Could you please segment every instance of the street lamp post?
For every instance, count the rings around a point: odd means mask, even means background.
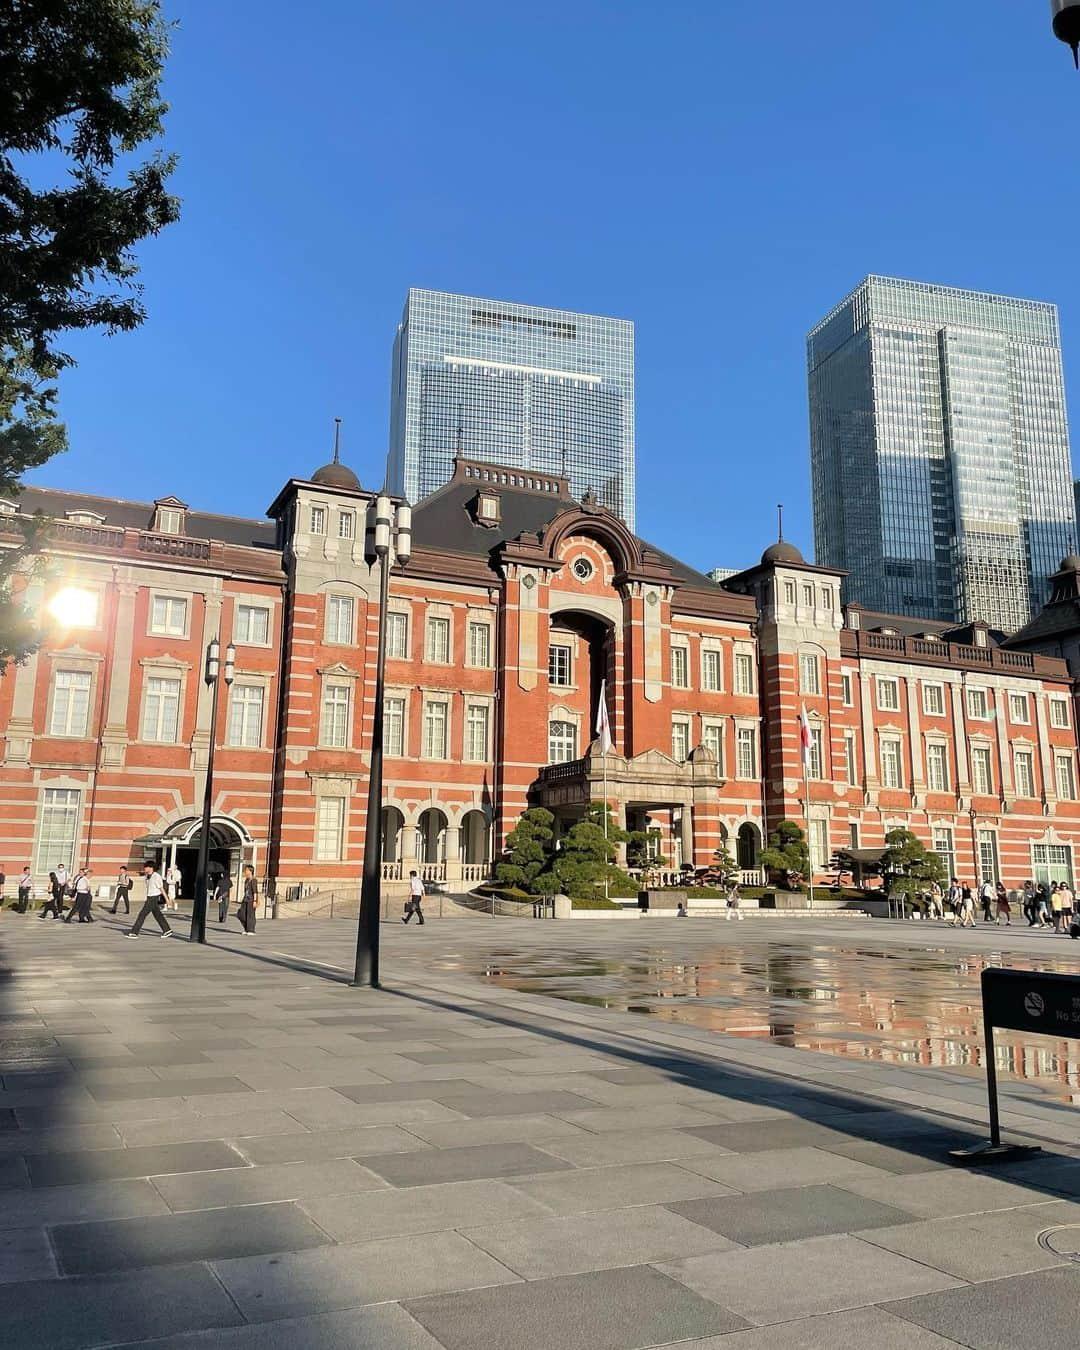
[[[977,837],[976,824],[978,817],[977,811],[973,806],[969,811],[969,816],[973,854],[973,863],[974,877],[976,885],[980,885],[981,873],[980,860]]]
[[[235,646],[230,642],[226,648],[223,673],[221,669],[219,637],[214,637],[207,647],[204,674],[204,680],[210,690],[211,704],[210,729],[196,883],[189,941],[206,944],[206,926],[210,832],[213,798],[213,774],[218,712],[218,682],[220,673],[227,688],[233,683],[235,669]]]
[[[376,675],[363,868],[354,972],[352,987],[379,987],[379,937],[382,846],[382,805],[384,693],[387,629],[386,617],[392,549],[394,562],[405,567],[411,555],[411,509],[404,501],[395,505],[389,496],[382,492],[374,502],[374,516],[369,525],[365,555],[370,565],[379,568],[379,598]]]
[[[1051,0],[1052,23],[1055,36],[1072,49],[1074,64],[1080,69],[1080,0]]]

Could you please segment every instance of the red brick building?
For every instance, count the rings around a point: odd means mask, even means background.
[[[459,458],[453,480],[414,509],[412,561],[391,579],[385,717],[384,875],[392,882],[414,865],[457,888],[480,879],[526,805],[545,804],[567,826],[591,798],[607,796],[623,825],[654,830],[671,864],[707,862],[724,837],[743,868],[754,869],[763,836],[783,816],[806,823],[819,870],[836,847],[878,847],[893,825],[908,825],[965,877],[977,869],[1014,883],[1038,872],[1072,876],[1080,835],[1073,684],[1068,665],[1080,630],[1080,560],[1066,560],[1051,607],[1008,642],[977,623],[962,631],[840,607],[841,574],[812,566],[783,542],[721,586],[647,544],[592,500],[572,501],[566,481]],[[0,509],[0,532],[15,511],[48,517],[47,567],[27,593],[49,630],[38,653],[0,678],[0,855],[10,875],[29,859],[39,881],[56,861],[90,862],[101,876],[151,855],[178,863],[191,893],[209,739],[210,695],[201,675],[209,639],[236,644],[236,681],[220,688],[212,845],[221,864],[248,861],[279,888],[354,885],[361,867],[378,619],[376,578],[364,558],[369,491],[340,463],[284,485],[262,522],[198,513],[171,496],[149,505],[35,488]],[[601,686],[606,689],[614,748],[605,758],[593,743]],[[805,704],[812,732],[805,786],[797,716]]]

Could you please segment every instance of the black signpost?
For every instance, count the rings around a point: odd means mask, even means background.
[[[990,1132],[990,1142],[972,1148],[952,1150],[949,1155],[955,1162],[976,1161],[982,1163],[1016,1160],[1040,1151],[1038,1147],[1002,1144],[1000,1134],[993,1032],[994,1027],[1033,1032],[1057,1037],[1080,1038],[1080,977],[1003,968],[986,968],[981,976]]]

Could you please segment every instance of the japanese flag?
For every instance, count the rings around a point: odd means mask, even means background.
[[[601,686],[595,730],[599,740],[599,750],[601,754],[606,755],[610,753],[613,747],[606,698],[606,680],[603,680]]]
[[[810,728],[805,703],[801,708],[799,719],[801,754],[802,764],[808,765],[810,757],[810,747],[811,741]]]

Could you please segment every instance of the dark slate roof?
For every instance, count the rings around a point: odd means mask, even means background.
[[[151,530],[155,509],[154,504],[39,487],[23,487],[15,498],[20,511],[27,514],[40,513],[48,517],[63,519],[68,512],[82,510],[95,512],[105,518],[105,524],[143,530]],[[220,541],[229,544],[274,550],[277,546],[277,527],[271,522],[216,514],[187,509],[185,516],[184,537]]]

